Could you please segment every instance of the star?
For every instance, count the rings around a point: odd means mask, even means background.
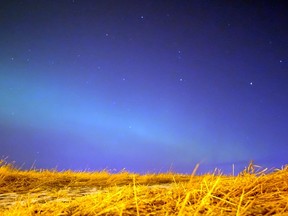
[[[253,84],[253,82],[250,82],[251,87]]]

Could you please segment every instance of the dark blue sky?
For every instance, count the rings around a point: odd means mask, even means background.
[[[155,172],[171,170],[190,173],[198,161],[203,172],[212,171],[217,166],[226,172],[232,172],[232,164],[236,164],[236,169],[240,170],[252,160],[265,167],[280,167],[287,164],[288,140],[287,124],[288,120],[288,22],[287,7],[280,1],[169,1],[108,0],[98,1],[63,0],[55,1],[33,0],[15,1],[1,1],[0,18],[0,155],[28,168],[35,162],[36,168],[82,169],[101,170],[105,168],[120,170],[124,168],[134,172]]]

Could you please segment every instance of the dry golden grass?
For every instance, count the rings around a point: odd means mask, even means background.
[[[197,165],[191,175],[186,175],[171,173],[141,175],[133,173],[123,172],[112,174],[106,171],[98,172],[77,172],[67,171],[59,172],[51,170],[24,170],[16,169],[10,164],[0,161],[0,215],[10,216],[21,215],[27,216],[32,215],[73,215],[77,216],[92,215],[215,215],[288,215],[288,166],[268,172],[267,169],[261,169],[252,163],[241,173],[236,176],[221,175],[221,172],[196,176]]]

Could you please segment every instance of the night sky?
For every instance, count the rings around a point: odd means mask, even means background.
[[[199,172],[211,172],[217,167],[228,173],[232,173],[232,163],[239,171],[253,159],[257,165],[280,168],[288,162],[288,41],[288,8],[280,1],[191,1],[87,0],[11,0],[0,3],[0,156],[16,163],[24,168],[36,167],[45,169],[100,170],[106,169],[115,172],[124,169],[140,173],[169,171],[191,173],[196,163],[200,163]]]

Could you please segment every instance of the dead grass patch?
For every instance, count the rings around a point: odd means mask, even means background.
[[[219,173],[207,174],[199,176],[195,175],[197,166],[191,175],[186,175],[174,173],[147,174],[143,175],[133,173],[123,172],[112,174],[106,171],[98,172],[80,172],[66,171],[60,172],[48,170],[19,170],[1,160],[0,165],[0,215],[10,216],[21,215],[73,215],[77,216],[102,215],[214,215],[288,215],[288,166],[270,171],[262,169],[251,162],[245,170],[236,176],[223,175]]]

